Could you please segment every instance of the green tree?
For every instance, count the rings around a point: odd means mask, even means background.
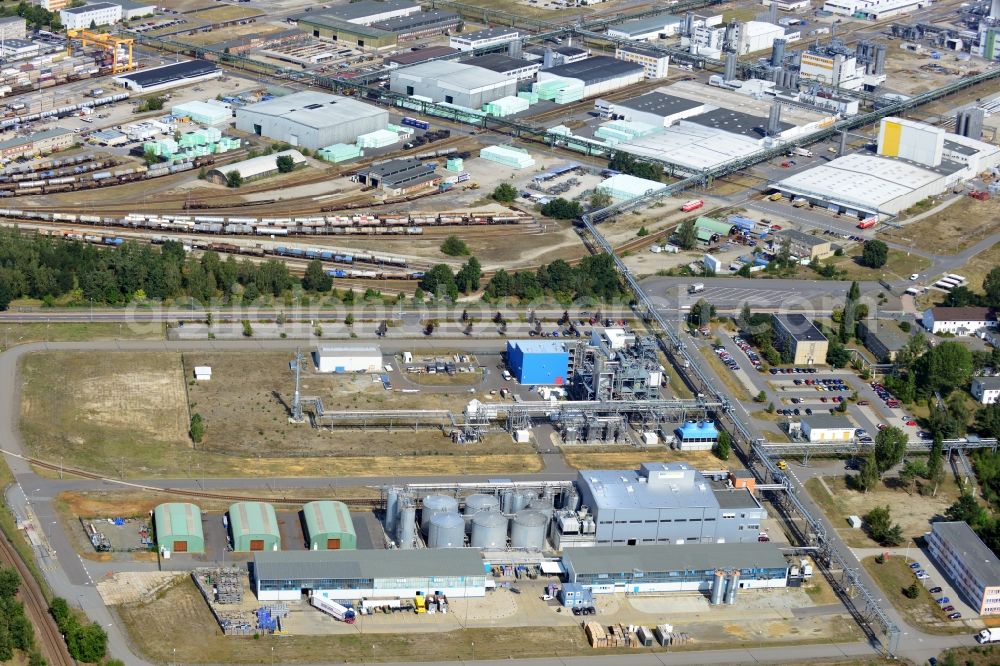
[[[511,183],[504,182],[497,186],[491,195],[494,200],[504,203],[509,203],[514,201],[518,194],[518,190]]]
[[[279,173],[289,173],[295,169],[295,163],[293,157],[289,155],[279,155],[276,159],[276,166]]]
[[[927,463],[927,478],[932,481],[939,482],[943,476],[943,442],[940,435],[935,435],[932,444]]]
[[[765,402],[767,400],[767,396],[765,390],[761,390],[754,399],[754,402],[761,403]]]
[[[720,430],[718,438],[715,447],[715,455],[721,460],[728,460],[731,453],[731,439],[728,432],[724,430]]]
[[[910,599],[915,599],[919,596],[920,592],[920,587],[915,583],[910,583],[912,584],[902,590],[903,595]]]
[[[871,538],[883,546],[896,546],[903,542],[901,526],[892,522],[889,506],[877,506],[864,515],[865,526]]]
[[[875,438],[874,457],[880,473],[884,473],[901,462],[905,455],[908,438],[904,431],[894,426],[889,426],[878,432]]]
[[[867,492],[874,489],[881,481],[881,472],[873,454],[869,452],[862,461],[858,473],[854,479],[857,486],[862,491]]]
[[[853,281],[847,295],[844,309],[841,316],[839,331],[840,342],[846,344],[855,333],[856,321],[858,314],[858,303],[860,296],[860,289],[857,281]]]
[[[907,487],[908,491],[918,478],[926,478],[928,474],[927,464],[922,461],[918,460],[907,460],[899,474],[900,481]]]
[[[861,260],[863,265],[872,268],[880,268],[886,264],[888,257],[888,247],[884,242],[877,240],[869,240],[864,243]]]
[[[460,269],[455,276],[455,281],[459,290],[463,293],[470,293],[479,289],[481,281],[482,272],[480,263],[475,257],[471,257]]]
[[[87,625],[79,625],[73,628],[66,636],[67,646],[71,656],[79,661],[87,663],[95,663],[101,660],[106,654],[107,642],[107,635],[99,624],[93,623]]]
[[[244,337],[253,337],[253,329],[251,323],[248,318],[241,320],[242,328],[242,333]]]
[[[21,582],[20,578],[16,571],[12,568],[4,567],[0,569],[0,598],[5,599],[9,599],[14,598],[20,586]]]
[[[314,292],[323,293],[327,293],[332,289],[333,283],[333,278],[326,273],[321,260],[317,259],[309,261],[302,282],[303,289]]]
[[[232,170],[226,173],[227,186],[231,188],[237,188],[241,187],[244,181],[242,176],[238,170]]]
[[[565,219],[567,220],[579,218],[583,212],[582,208],[578,202],[568,200],[561,198],[556,198],[543,205],[540,212],[546,217],[557,219]]]
[[[691,250],[695,248],[698,240],[694,220],[685,220],[678,227],[675,234],[678,246],[685,250]]]
[[[641,226],[637,233],[637,237],[645,237],[649,235],[649,231],[648,230],[645,226]]]
[[[454,235],[449,235],[445,240],[440,247],[441,252],[449,256],[466,256],[471,254],[466,242]]]
[[[589,204],[591,209],[596,210],[602,209],[610,206],[612,202],[612,198],[606,189],[597,188],[592,192],[589,198]]]
[[[965,522],[977,532],[987,526],[991,521],[990,515],[986,508],[981,505],[971,493],[964,492],[954,503],[945,510],[944,516],[949,521],[958,521]]]
[[[983,283],[984,297],[984,306],[1000,309],[1000,267],[994,267],[989,272],[984,279]]]
[[[737,325],[740,331],[747,334],[750,331],[752,314],[748,302],[744,302],[737,320]]]
[[[189,435],[194,443],[201,443],[204,435],[204,425],[202,416],[198,413],[194,413],[191,417],[190,422]]]
[[[936,389],[946,394],[957,388],[965,386],[971,378],[973,366],[972,355],[970,351],[964,344],[953,341],[944,341],[929,350],[923,357],[925,363],[922,374],[923,385],[930,389]]]
[[[146,166],[151,166],[156,164],[161,161],[154,148],[149,147],[144,149],[143,155],[143,159]]]
[[[420,281],[419,285],[424,291],[433,295],[439,296],[448,295],[454,300],[458,294],[458,288],[455,280],[455,276],[451,268],[444,264],[438,264],[428,270]]]

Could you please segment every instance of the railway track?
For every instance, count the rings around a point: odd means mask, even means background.
[[[43,655],[51,666],[74,666],[75,662],[69,654],[66,645],[58,628],[48,611],[48,604],[37,582],[11,542],[6,537],[0,538],[0,562],[15,568],[21,579],[20,598],[24,605],[25,613],[35,630],[36,638]]]
[[[364,509],[374,509],[381,506],[381,500],[373,498],[338,498],[327,495],[301,496],[288,497],[256,496],[241,494],[233,494],[165,487],[159,487],[146,484],[134,483],[108,477],[76,468],[61,466],[31,457],[21,456],[9,451],[4,451],[38,467],[82,478],[101,481],[106,483],[119,485],[126,488],[183,497],[237,502],[244,501],[255,501],[295,505],[325,499],[335,499],[343,502],[351,508]],[[74,662],[70,661],[66,666],[74,666]]]

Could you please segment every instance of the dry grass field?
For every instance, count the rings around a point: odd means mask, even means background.
[[[103,355],[46,352],[26,357],[22,370],[24,385],[20,425],[30,454],[43,460],[117,477],[124,473],[125,478],[259,476],[263,477],[409,475],[464,473],[534,472],[541,468],[540,458],[526,445],[514,445],[507,435],[495,435],[476,445],[456,445],[443,432],[428,430],[327,431],[288,423],[284,400],[292,393],[293,383],[286,354],[200,354],[183,357],[174,353],[114,353]],[[423,406],[461,411],[471,394],[428,395],[387,392],[368,375],[343,377],[305,375],[303,393],[321,395],[327,408],[399,408]],[[186,402],[190,396],[192,413],[201,413],[207,430],[203,442],[194,448],[188,438],[189,414]],[[187,386],[191,367],[206,363],[215,369],[212,382]]]
[[[910,224],[906,224],[902,228],[884,231],[881,235],[887,239],[942,254],[954,254],[1000,230],[1000,209],[995,201],[982,202],[966,196],[961,198],[937,213]]]
[[[975,632],[964,622],[955,622],[947,619],[947,615],[923,585],[918,585],[919,594],[914,600],[903,595],[903,590],[915,582],[913,572],[902,558],[892,557],[878,565],[874,557],[866,557],[861,561],[864,567],[878,583],[894,607],[900,612],[907,623],[926,633],[941,635],[971,634]]]
[[[629,449],[624,451],[620,448],[585,446],[580,450],[570,447],[564,448],[563,455],[568,465],[577,469],[634,469],[644,462],[686,462],[698,469],[717,469],[721,467],[743,468],[734,455],[727,461],[721,461],[710,451],[679,451],[668,449],[662,445],[646,449]]]
[[[0,328],[0,348],[35,342],[66,342],[126,339],[133,340],[152,340],[163,339],[164,335],[163,325],[150,323],[119,324],[102,322],[88,323],[5,323]]]
[[[254,17],[266,16],[265,12],[251,6],[233,5],[225,4],[227,5],[219,5],[206,9],[200,10],[194,13],[195,16],[211,23],[230,21]]]

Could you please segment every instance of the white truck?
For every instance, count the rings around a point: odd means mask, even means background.
[[[807,157],[811,158],[813,155],[812,151],[801,147],[795,147],[793,151],[795,155],[800,156]]]
[[[347,624],[353,624],[356,619],[356,614],[354,610],[344,606],[332,600],[313,595],[309,599],[311,605],[320,610]]]
[[[1000,628],[993,628],[989,629],[985,629],[979,632],[976,636],[977,641],[982,644],[1000,642]]]
[[[705,285],[702,283],[694,283],[688,287],[688,294],[695,294],[703,292],[705,289]]]

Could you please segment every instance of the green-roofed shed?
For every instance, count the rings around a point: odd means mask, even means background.
[[[240,502],[232,505],[229,510],[229,526],[232,536],[234,551],[239,552],[262,551],[276,551],[281,549],[281,541],[278,523],[273,506],[262,502]]]
[[[205,549],[201,512],[198,506],[188,503],[164,503],[154,508],[154,523],[157,545],[160,550],[172,553],[203,553]]]
[[[723,237],[729,236],[733,229],[733,225],[727,222],[721,221],[706,217],[698,217],[695,223],[695,229],[705,229],[710,231],[714,234],[718,234]]]
[[[344,503],[336,501],[314,501],[304,505],[302,510],[307,534],[308,546],[310,550],[356,550],[356,534],[348,508]]]

